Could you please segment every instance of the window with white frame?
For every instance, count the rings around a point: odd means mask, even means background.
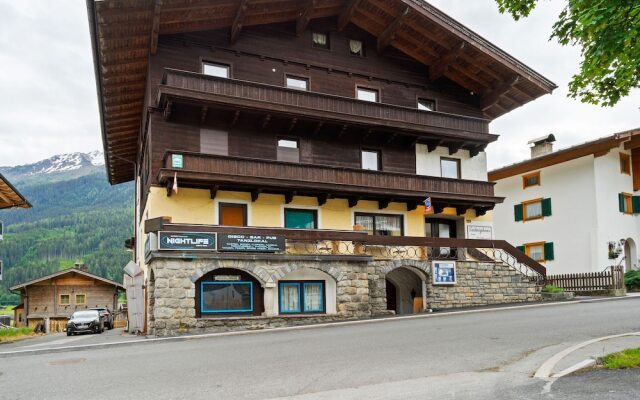
[[[230,66],[226,64],[213,63],[207,62],[203,62],[202,70],[203,68],[203,74],[211,76],[219,77],[224,78],[230,78]]]
[[[309,80],[306,78],[299,77],[288,75],[286,77],[286,87],[292,89],[307,91],[309,86]]]

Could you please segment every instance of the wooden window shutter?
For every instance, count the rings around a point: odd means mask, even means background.
[[[632,212],[633,214],[637,214],[640,213],[640,196],[632,196]]]
[[[525,253],[525,247],[524,245],[522,246],[517,246],[516,248],[522,252],[523,253]]]
[[[553,242],[545,242],[544,245],[544,256],[545,260],[554,260],[554,246]]]
[[[524,220],[523,219],[523,205],[521,204],[517,204],[515,205],[514,206],[514,210],[515,220],[516,222]]]
[[[200,129],[200,152],[205,154],[222,155],[228,155],[228,132],[226,131],[211,129]]]
[[[619,211],[623,213],[625,212],[625,200],[624,195],[623,193],[619,193]]]
[[[543,216],[551,216],[552,214],[551,199],[549,198],[547,198],[542,200],[542,212]]]

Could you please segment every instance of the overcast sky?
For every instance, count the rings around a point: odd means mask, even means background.
[[[79,0],[0,0],[0,165],[17,165],[37,161],[55,154],[102,149],[98,110],[85,1]],[[525,142],[548,133],[556,133],[557,147],[564,147],[640,126],[640,91],[636,90],[613,108],[600,108],[567,98],[567,84],[579,65],[579,49],[559,46],[555,41],[548,41],[552,26],[565,0],[543,1],[528,19],[515,22],[507,15],[499,14],[495,0],[431,0],[430,2],[557,84],[559,88],[551,95],[547,95],[497,119],[491,126],[491,132],[501,135],[499,140],[488,148],[489,167],[493,168],[527,158],[529,153]]]

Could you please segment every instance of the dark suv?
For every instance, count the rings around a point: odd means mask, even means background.
[[[108,308],[99,307],[95,307],[90,309],[90,310],[94,310],[99,312],[104,322],[104,324],[105,328],[110,329],[108,330],[113,329],[113,315]]]
[[[71,336],[72,334],[85,332],[102,333],[104,330],[104,320],[96,310],[75,311],[67,322],[66,332],[67,336]]]

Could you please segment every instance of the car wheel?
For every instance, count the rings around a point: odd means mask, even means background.
[[[71,336],[72,334],[72,332],[68,330],[67,330],[66,334],[67,336]]]

